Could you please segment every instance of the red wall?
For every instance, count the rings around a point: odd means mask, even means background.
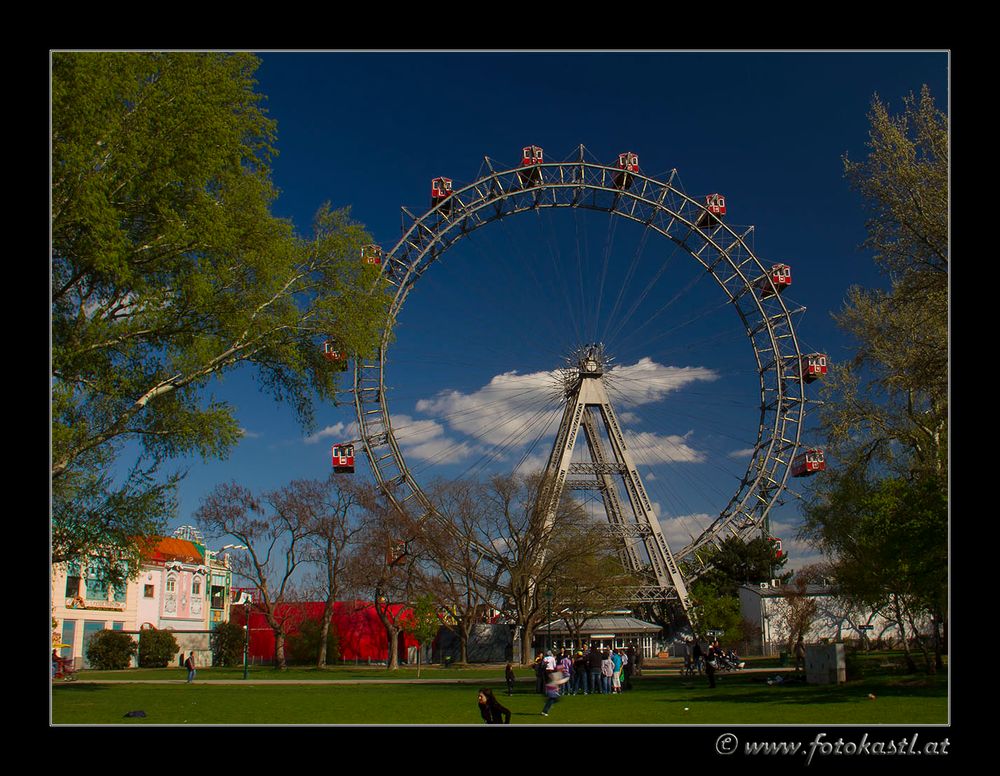
[[[385,631],[373,605],[362,602],[336,602],[331,626],[337,631],[341,660],[384,661],[388,660],[388,649]],[[252,611],[250,621],[250,656],[256,662],[272,662],[274,658],[275,642],[274,635],[262,612]],[[297,632],[299,623],[306,619],[321,619],[324,607],[322,602],[289,604],[279,608],[278,617],[288,616],[290,624],[289,633]],[[399,658],[402,663],[406,658],[406,648],[420,645],[410,634],[403,634],[400,638],[400,649]],[[240,606],[232,606],[231,619],[241,627],[244,623],[244,609]],[[389,607],[394,617],[404,607],[400,605]]]

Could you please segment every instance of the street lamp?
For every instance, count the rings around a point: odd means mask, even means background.
[[[548,650],[552,650],[551,629],[552,619],[551,612],[553,593],[551,586],[547,586],[545,595],[547,600],[548,606]]]
[[[243,603],[245,608],[245,624],[244,628],[245,632],[244,645],[243,676],[244,681],[248,678],[248,662],[249,642],[250,616],[252,599],[246,591],[244,591],[242,600],[238,603]],[[249,550],[249,546],[237,544],[229,544],[222,547],[223,552],[227,551],[231,549],[245,551]],[[229,566],[228,561],[226,557],[226,565]]]
[[[249,640],[251,605],[252,599],[250,595],[244,592],[245,620],[245,635],[243,675],[244,680],[248,680],[248,662]]]

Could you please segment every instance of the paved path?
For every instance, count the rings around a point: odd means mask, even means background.
[[[252,676],[248,679],[196,679],[193,684],[209,684],[213,685],[232,684],[319,685],[403,684],[504,685],[503,678],[414,678],[400,679],[382,678],[360,679],[284,679],[256,678]],[[134,679],[123,677],[94,679],[86,678],[72,680],[76,684],[133,683],[150,684],[187,684],[186,678],[168,679]],[[794,667],[780,667],[778,668],[747,668],[740,671],[719,671],[716,676],[733,676],[738,675],[794,673]],[[651,677],[674,676],[678,675],[678,668],[645,669],[644,674]],[[535,676],[519,677],[516,681],[522,683],[534,683]],[[706,677],[696,674],[689,677],[693,680]]]

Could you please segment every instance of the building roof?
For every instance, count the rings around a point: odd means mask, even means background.
[[[658,632],[662,630],[661,626],[643,621],[627,615],[607,615],[588,619],[583,623],[581,634],[606,634]],[[551,633],[568,633],[569,629],[562,618],[551,622]],[[550,624],[546,623],[535,627],[534,631],[536,635],[549,632]]]
[[[204,552],[199,546],[189,540],[172,537],[153,537],[151,545],[147,550],[145,556],[145,560],[157,563],[162,563],[170,561],[179,561],[189,563],[204,563]]]

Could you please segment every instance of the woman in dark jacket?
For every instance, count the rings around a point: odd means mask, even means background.
[[[481,688],[479,692],[478,699],[479,709],[482,717],[487,724],[509,724],[511,714],[510,710],[501,705],[495,697],[491,689],[487,688]]]

